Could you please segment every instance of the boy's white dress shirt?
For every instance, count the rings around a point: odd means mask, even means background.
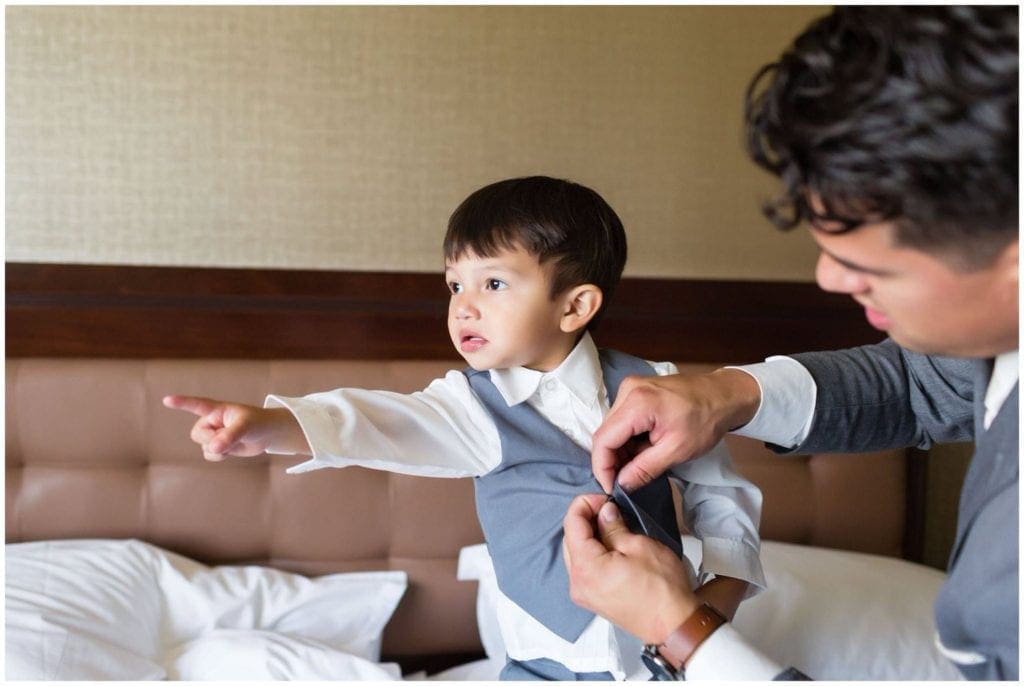
[[[268,395],[265,407],[285,407],[295,415],[313,452],[313,458],[287,470],[296,474],[324,467],[360,466],[412,475],[442,477],[480,477],[501,464],[501,440],[488,412],[475,397],[463,372],[452,370],[420,392],[407,394],[359,389],[339,389],[297,398]],[[702,539],[701,581],[719,574],[749,581],[755,593],[765,585],[759,557],[760,490],[734,472],[723,445],[706,455],[672,470],[681,481],[685,521],[695,536]],[[591,437],[609,410],[597,348],[588,333],[557,369],[546,373],[520,367],[490,371],[491,379],[509,406],[526,401],[588,452],[592,446]],[[617,679],[648,674],[639,661],[640,642],[597,616],[573,644],[560,638],[506,597],[501,595],[497,616],[509,656],[518,660],[550,658],[577,672],[611,672]],[[673,363],[651,363],[658,376],[677,372]]]

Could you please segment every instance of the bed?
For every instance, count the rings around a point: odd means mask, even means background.
[[[351,468],[286,476],[292,459],[268,456],[207,464],[188,438],[189,417],[163,408],[159,399],[169,391],[259,403],[268,392],[296,395],[342,385],[413,391],[454,365],[443,339],[443,294],[427,298],[416,278],[372,302],[362,294],[375,276],[8,264],[7,274],[6,451],[6,677],[10,679],[350,680],[494,679],[504,655],[494,623],[494,580],[474,510],[472,484],[467,480],[424,479]],[[957,672],[936,652],[930,604],[945,575],[911,560],[921,518],[912,459],[903,451],[862,455],[817,455],[780,459],[752,440],[728,440],[737,468],[764,490],[763,560],[770,589],[741,606],[735,624],[770,654],[821,679],[957,679]],[[653,359],[673,359],[689,372],[803,345],[762,335],[754,351],[748,336],[686,349],[670,327],[631,349]],[[624,309],[611,312],[602,329],[636,328],[647,283],[624,283]],[[819,318],[807,327],[820,332],[822,319],[857,344],[841,308],[799,289]],[[321,335],[279,339],[257,333],[282,318]],[[763,317],[749,322],[721,321],[721,327],[764,327]],[[209,356],[217,339],[230,355]],[[778,294],[791,306],[793,293]]]

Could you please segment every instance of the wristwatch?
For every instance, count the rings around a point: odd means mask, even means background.
[[[698,647],[720,627],[727,622],[726,618],[707,602],[700,606],[677,628],[670,634],[662,644],[649,644],[645,646],[642,655],[643,662],[652,673],[655,680],[666,681],[675,681],[684,680],[684,667]]]

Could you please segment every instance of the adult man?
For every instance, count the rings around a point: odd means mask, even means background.
[[[816,276],[822,289],[849,294],[863,306],[869,322],[890,335],[882,344],[829,353],[805,354],[702,376],[628,380],[594,442],[594,472],[607,490],[616,477],[627,490],[706,449],[730,429],[768,441],[781,452],[852,451],[973,439],[977,448],[962,490],[957,534],[947,580],[936,602],[937,631],[943,651],[969,679],[1018,679],[1018,160],[1018,12],[1016,7],[842,7],[809,27],[778,62],[760,71],[747,94],[748,142],[755,161],[782,178],[785,193],[765,211],[780,228],[806,222],[821,251]],[[565,519],[565,546],[574,599],[654,645],[670,669],[685,666],[688,678],[793,678],[705,608],[680,584],[676,565],[655,542],[626,532],[614,504],[597,495],[575,499]],[[621,456],[621,445],[647,431],[651,444],[630,459]]]

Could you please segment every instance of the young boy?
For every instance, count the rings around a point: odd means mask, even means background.
[[[618,352],[597,350],[590,335],[618,282],[626,260],[626,239],[620,219],[596,192],[577,184],[541,176],[501,181],[474,192],[452,213],[444,243],[445,277],[450,294],[448,325],[451,341],[472,369],[449,372],[414,394],[341,388],[296,399],[270,395],[262,408],[198,398],[167,396],[165,405],[199,415],[191,434],[209,460],[267,452],[313,456],[288,472],[354,465],[423,476],[475,477],[477,508],[503,597],[498,617],[508,654],[501,679],[624,679],[639,672],[640,642],[571,602],[562,555],[562,518],[574,495],[599,491],[590,463],[591,434],[599,426],[624,376],[675,373],[673,363],[652,364]],[[742,599],[765,586],[759,556],[760,490],[734,473],[722,447],[679,468],[674,476],[681,489],[684,519],[692,533],[703,542],[699,596],[730,617]],[[679,540],[665,479],[634,494],[649,504],[652,518]]]

